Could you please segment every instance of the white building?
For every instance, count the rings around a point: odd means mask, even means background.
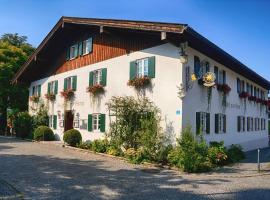
[[[32,114],[42,102],[48,105],[51,117],[50,124],[57,136],[62,139],[64,130],[72,128],[78,129],[82,134],[84,140],[90,140],[102,138],[109,127],[110,118],[105,104],[113,96],[137,96],[137,90],[126,84],[129,80],[141,75],[151,77],[151,85],[144,90],[144,95],[148,97],[160,108],[162,116],[162,125],[166,133],[178,138],[184,126],[191,124],[195,132],[202,131],[207,141],[224,141],[225,145],[240,144],[247,150],[268,146],[267,108],[264,104],[270,87],[270,83],[266,80],[196,32],[186,24],[179,24],[133,21],[77,18],[62,17],[29,59],[14,77],[13,82],[28,84],[30,93],[29,110]],[[198,79],[208,71],[213,72],[216,76],[216,86],[210,90],[198,81],[191,81],[191,75],[195,73]],[[97,95],[91,95],[86,88],[97,84],[104,86],[104,93]],[[69,89],[74,91],[74,98],[66,102],[60,92]],[[221,90],[227,86],[232,89],[225,97]],[[55,100],[47,100],[44,95],[49,94],[55,94]],[[187,62],[183,59],[185,54],[187,55]]]

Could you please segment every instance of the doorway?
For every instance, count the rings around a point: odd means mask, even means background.
[[[73,129],[73,122],[74,116],[71,110],[67,110],[69,111],[65,111],[65,116],[64,123],[65,121],[64,126],[64,132],[68,130]]]

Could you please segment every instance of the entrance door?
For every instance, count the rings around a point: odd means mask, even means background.
[[[71,110],[67,111],[65,113],[65,120],[64,131],[66,131],[72,129],[73,129],[73,119],[74,117]]]

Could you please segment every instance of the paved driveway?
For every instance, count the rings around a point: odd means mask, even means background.
[[[140,200],[145,199],[149,200],[172,199],[183,200],[195,199],[270,199],[270,175],[236,178],[230,177],[231,174],[237,174],[237,171],[223,173],[221,177],[219,173],[195,175],[186,175],[167,170],[157,171],[145,170],[140,166],[133,165],[117,159],[102,156],[90,153],[84,153],[61,147],[56,145],[35,143],[11,139],[6,139],[0,138],[0,200],[5,195],[8,197],[19,191],[22,192],[24,199],[86,199],[130,199]],[[10,191],[4,191],[9,187]]]

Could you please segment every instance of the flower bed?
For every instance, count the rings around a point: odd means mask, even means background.
[[[99,94],[104,92],[104,86],[100,84],[95,84],[97,85],[90,86],[87,88],[87,92],[91,93],[95,95],[95,94]]]
[[[34,96],[30,96],[30,101],[35,102],[35,103],[39,102],[39,99],[40,97],[36,95],[32,95]]]
[[[70,100],[74,95],[74,90],[70,89],[66,90],[61,92],[61,96],[64,97],[65,100]]]
[[[151,81],[151,80],[148,76],[145,76],[141,77],[137,77],[128,81],[128,86],[131,86],[137,88],[142,88],[147,86],[150,85]]]
[[[55,94],[45,94],[45,98],[51,101],[54,101],[55,99]]]
[[[231,87],[227,84],[217,84],[217,90],[224,93],[224,94],[228,94],[231,90]]]

